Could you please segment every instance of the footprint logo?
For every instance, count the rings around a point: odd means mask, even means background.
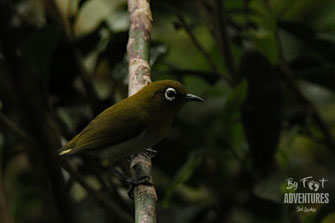
[[[312,180],[308,182],[308,187],[310,190],[315,191],[315,192],[319,190],[320,186],[320,184],[319,183]]]

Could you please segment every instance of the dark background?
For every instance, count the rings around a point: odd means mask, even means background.
[[[335,56],[335,2],[331,0],[171,0],[167,1],[152,1],[153,23],[151,54],[152,80],[171,79],[180,81],[193,93],[207,100],[204,104],[189,104],[180,112],[168,136],[154,148],[159,152],[153,160],[153,174],[158,196],[158,221],[163,222],[230,222],[234,223],[261,222],[277,222],[330,223],[335,222],[334,200],[335,102],[334,98],[335,82],[334,66]],[[99,161],[85,155],[68,159],[74,171],[69,174],[60,167],[55,151],[76,134],[93,118],[107,107],[127,96],[127,63],[126,50],[128,26],[128,15],[126,2],[122,0],[76,0],[0,0],[0,222],[97,222],[126,222],[133,214],[133,203],[126,195],[127,186],[112,174],[100,169]],[[329,193],[330,204],[304,206],[316,208],[316,213],[296,212],[296,204],[283,204],[287,178],[292,177],[297,181],[311,175],[316,181],[323,178],[328,180],[321,192]],[[121,160],[118,166],[129,173],[128,160]]]

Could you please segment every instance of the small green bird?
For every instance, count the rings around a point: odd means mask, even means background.
[[[188,101],[195,101],[204,102],[200,97],[190,94],[186,88],[179,82],[170,80],[164,80],[151,83],[143,88],[132,96],[121,101],[105,110],[89,123],[82,131],[59,150],[59,155],[70,155],[84,151],[94,153],[105,158],[109,158],[113,161],[138,153],[142,152],[156,144],[166,136],[177,113]]]

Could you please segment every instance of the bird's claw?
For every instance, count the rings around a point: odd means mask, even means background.
[[[144,153],[145,155],[151,158],[155,157],[157,155],[157,151],[150,148],[148,148]],[[130,155],[132,156],[127,157],[127,161],[130,162],[131,162],[132,159],[134,155]]]
[[[130,185],[130,186],[127,193],[128,193],[129,198],[133,200],[134,200],[134,190],[137,186],[141,185],[152,186],[154,185],[150,182],[150,177],[148,176],[144,176],[138,179],[134,180],[129,179],[128,182]]]
[[[149,156],[151,158],[155,157],[157,155],[157,151],[152,149],[153,148],[148,148],[145,152],[147,156]]]

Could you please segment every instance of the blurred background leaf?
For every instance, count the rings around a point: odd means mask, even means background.
[[[335,58],[335,2],[331,0],[195,0],[151,1],[154,21],[151,48],[152,80],[173,79],[182,82],[191,92],[204,98],[206,102],[202,105],[188,104],[177,117],[168,136],[154,147],[159,152],[154,159],[154,180],[158,194],[158,217],[160,222],[237,222],[295,222],[334,222],[335,177],[334,172],[335,99],[334,95],[335,79],[333,62]],[[50,167],[49,158],[54,156],[47,150],[55,145],[52,138],[65,142],[84,128],[90,120],[106,108],[126,97],[128,65],[126,51],[128,36],[128,13],[126,0],[44,0],[5,0],[0,3],[0,139],[2,175],[0,183],[6,189],[3,199],[10,209],[6,213],[13,216],[15,222],[61,222],[61,207],[50,189],[52,185],[44,167]],[[127,222],[131,217],[133,206],[126,194],[126,185],[112,174],[102,169],[100,161],[84,154],[70,160],[73,173],[62,170],[66,190],[74,206],[72,215],[79,222]],[[296,204],[288,205],[283,203],[286,179],[290,177],[298,179],[307,176],[328,179],[325,190],[330,196],[330,203],[313,206],[317,212],[308,214],[296,212]],[[55,130],[51,138],[43,131],[37,136],[27,129],[31,122],[30,117],[40,117],[31,129],[41,129],[45,125]],[[117,166],[126,174],[129,170],[129,162],[120,159]],[[51,146],[40,150],[36,142]],[[27,112],[27,107],[32,107],[34,112]]]

